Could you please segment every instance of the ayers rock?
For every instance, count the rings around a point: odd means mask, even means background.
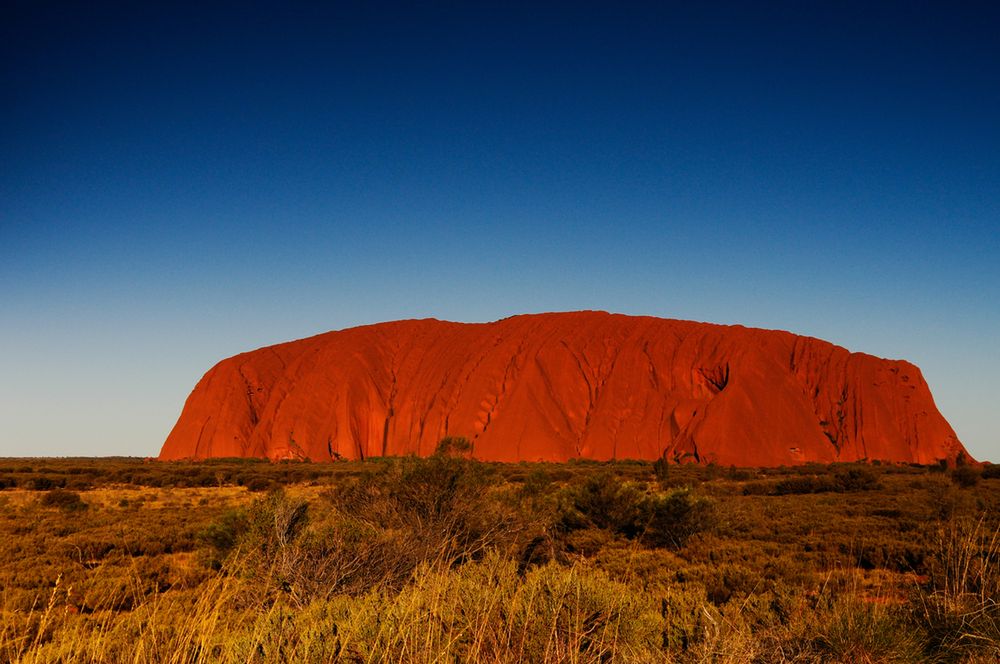
[[[274,459],[354,459],[385,455],[432,454],[443,436],[462,436],[473,442],[474,457],[487,460],[658,459],[755,466],[862,460],[932,463],[968,454],[937,408],[920,370],[910,363],[851,352],[831,343],[786,332],[596,312],[576,312],[516,316],[486,324],[464,324],[427,319],[391,322],[331,332],[242,354],[220,361],[197,384],[162,449],[160,459],[252,456]]]

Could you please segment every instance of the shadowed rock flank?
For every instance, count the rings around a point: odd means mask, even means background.
[[[160,459],[252,456],[274,459],[353,459],[388,455],[431,454],[445,436],[464,437],[473,443],[473,456],[485,460],[658,459],[753,466],[861,460],[931,463],[965,454],[963,446],[939,411],[917,366],[852,352],[827,342],[784,332],[596,312],[575,312],[517,316],[487,324],[461,324],[430,319],[392,322],[331,332],[242,354],[219,362],[197,384],[160,453]]]

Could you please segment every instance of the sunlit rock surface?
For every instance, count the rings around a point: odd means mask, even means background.
[[[242,354],[219,362],[197,384],[162,449],[160,459],[250,456],[314,461],[432,453],[444,436],[463,436],[473,442],[473,456],[484,460],[657,459],[754,466],[861,460],[931,463],[953,459],[966,451],[937,408],[920,370],[910,363],[851,352],[827,342],[785,332],[597,312],[577,312],[517,316],[486,324],[461,324],[430,319],[392,322],[331,332]]]

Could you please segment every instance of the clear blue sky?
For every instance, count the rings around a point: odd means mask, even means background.
[[[216,360],[251,348],[358,324],[417,316],[481,322],[519,313],[582,308],[786,329],[880,356],[907,359],[921,366],[939,406],[976,458],[1000,459],[1000,106],[1000,11],[995,3],[856,2],[592,4],[436,3],[408,8],[369,2],[225,6],[32,2],[14,0],[0,13],[0,455],[155,455],[193,385]]]

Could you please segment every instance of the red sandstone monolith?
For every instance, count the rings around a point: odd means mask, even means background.
[[[923,463],[952,462],[966,451],[938,409],[918,368],[904,361],[882,359],[788,332],[595,312],[575,312],[516,316],[487,324],[461,324],[430,319],[392,322],[331,332],[242,354],[219,362],[198,382],[160,453],[160,459],[223,457],[329,460],[433,453],[442,437],[459,436],[472,440],[474,457],[485,460],[658,459],[752,466],[864,460]]]

